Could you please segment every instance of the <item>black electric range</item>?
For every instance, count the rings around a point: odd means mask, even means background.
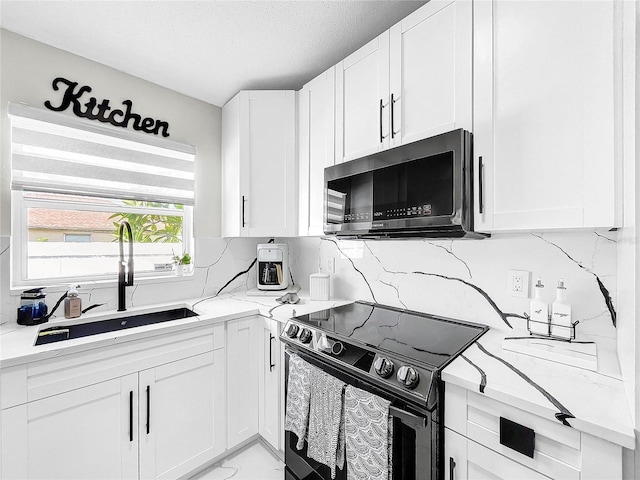
[[[488,327],[463,321],[361,301],[291,318],[283,331],[282,340],[289,344],[320,356],[350,371],[356,371],[413,402],[417,401],[431,408],[436,400],[433,382],[437,381],[443,368],[486,331]]]
[[[286,374],[288,378],[290,356],[294,354],[325,372],[349,384],[384,398],[390,402],[389,413],[393,421],[392,478],[442,480],[444,473],[444,386],[440,376],[442,369],[487,330],[486,326],[360,301],[354,303],[291,318],[285,326],[280,338],[285,344]],[[309,457],[305,448],[297,451],[295,433],[285,431],[285,478],[293,480],[328,480],[332,478],[328,467]],[[343,470],[338,470],[336,480],[347,479],[348,463]]]

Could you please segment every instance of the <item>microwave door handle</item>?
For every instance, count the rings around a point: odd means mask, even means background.
[[[423,417],[418,416],[414,414],[410,413],[393,406],[389,406],[389,414],[400,419],[405,423],[418,428],[425,428],[427,424],[427,420]]]

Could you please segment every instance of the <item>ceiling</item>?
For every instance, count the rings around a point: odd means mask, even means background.
[[[422,1],[108,1],[65,0],[58,1],[0,0],[0,26],[16,33],[73,53],[220,107],[241,89],[299,89],[307,82],[363,45],[426,2]]]

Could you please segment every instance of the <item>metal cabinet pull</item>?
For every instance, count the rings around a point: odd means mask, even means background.
[[[146,388],[146,400],[147,404],[146,417],[146,430],[147,436],[150,432],[150,387],[149,384]]]
[[[270,371],[273,371],[273,369],[275,366],[275,365],[272,361],[272,344],[273,340],[277,337],[273,336],[270,332],[269,354],[269,359],[270,367]]]
[[[384,100],[380,99],[379,108],[379,113],[380,119],[379,117],[380,137],[380,143],[382,143],[384,139],[383,132],[383,107],[384,109],[383,101]]]
[[[455,471],[456,464],[453,458],[451,457],[450,456],[449,462],[450,472],[449,479],[451,480],[455,480],[454,469]]]
[[[480,156],[479,159],[479,169],[478,167],[479,174],[478,178],[479,196],[479,213],[482,214],[484,213],[483,194],[483,181],[484,173],[483,175],[484,168],[482,160],[482,156]]]
[[[242,227],[243,229],[246,225],[245,218],[245,207],[246,199],[244,195],[242,197]]]
[[[390,111],[391,118],[390,122],[391,128],[390,127],[391,136],[392,140],[395,136],[394,121],[394,105],[395,101],[394,99],[394,95],[392,92],[391,97],[391,113]]]
[[[130,391],[129,400],[129,437],[131,443],[133,440],[133,391]]]

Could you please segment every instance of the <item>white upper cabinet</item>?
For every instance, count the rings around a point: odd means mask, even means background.
[[[242,91],[222,108],[222,233],[224,237],[235,236],[253,237],[270,236],[295,236],[297,232],[297,177],[295,153],[295,91]]]
[[[336,112],[335,139],[336,145],[335,154],[337,163],[358,158],[388,148],[389,142],[389,31],[386,31],[336,65]]]
[[[335,152],[336,163],[353,159],[459,128],[472,129],[472,3],[467,1],[433,0],[336,65],[336,115]]]
[[[299,192],[299,212],[298,223],[299,235],[304,236],[323,235],[324,185],[324,168],[334,165],[334,144],[335,80],[335,66],[331,68],[308,83],[298,93]]]
[[[390,29],[390,134],[390,147],[398,146],[459,128],[472,131],[472,5],[470,1],[433,0],[411,14]]]
[[[483,176],[482,200],[479,196],[480,189],[476,187],[476,229],[488,231],[619,226],[621,220],[616,188],[619,173],[614,143],[616,123],[615,107],[619,29],[614,28],[615,2],[477,1],[474,6],[474,150],[476,173]],[[484,213],[478,214],[478,208],[482,202]],[[484,172],[477,168],[481,162]]]

